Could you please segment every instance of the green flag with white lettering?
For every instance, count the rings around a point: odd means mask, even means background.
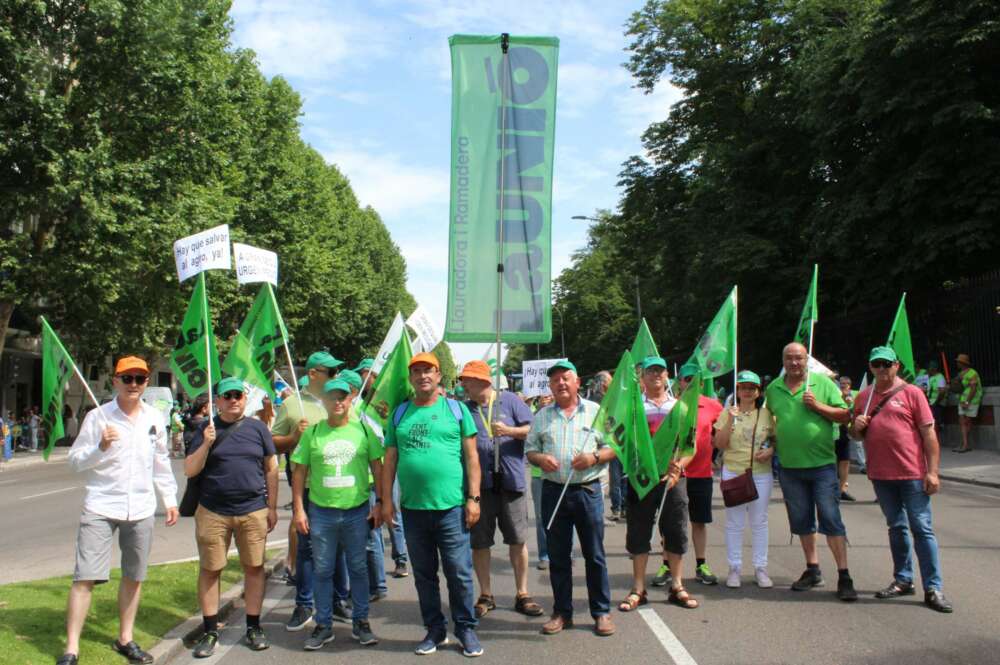
[[[901,298],[893,324],[886,344],[895,351],[900,364],[899,376],[908,382],[913,382],[916,377],[916,370],[905,302],[906,293]]]
[[[271,378],[276,364],[276,351],[286,343],[288,334],[279,311],[271,283],[265,282],[235,337],[230,351],[222,365],[222,369],[228,374],[238,378],[267,392],[271,400],[275,400],[276,396]]]
[[[75,364],[56,334],[46,320],[42,316],[42,404],[41,417],[48,435],[48,440],[43,452],[43,458],[47,460],[57,441],[65,436],[63,420],[63,405],[65,390],[72,374]]]
[[[488,342],[497,340],[498,320],[502,342],[545,343],[551,339],[551,206],[559,39],[548,37],[454,35],[449,38],[452,70],[451,198],[449,230],[449,284],[445,340],[457,342]],[[502,295],[497,287],[502,275]]]
[[[170,365],[177,379],[189,397],[193,398],[212,389],[212,385],[221,378],[221,374],[208,306],[205,273],[200,272],[190,302],[182,322],[181,329],[170,358]]]
[[[695,454],[695,438],[700,395],[703,391],[701,377],[696,375],[659,427],[651,442],[655,458],[658,477],[662,477],[667,472],[670,462],[676,456],[683,457]]]
[[[689,361],[698,364],[702,371],[703,378],[716,377],[733,371],[736,357],[736,287],[732,291],[724,302],[701,338]]]

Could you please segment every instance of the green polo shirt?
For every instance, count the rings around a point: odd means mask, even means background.
[[[792,395],[782,375],[770,383],[765,391],[766,403],[775,420],[776,451],[783,467],[798,469],[814,468],[836,463],[836,458],[834,442],[838,425],[805,407],[802,401],[805,385],[799,387]],[[838,386],[829,378],[821,374],[809,373],[809,388],[819,403],[839,408],[847,408]]]

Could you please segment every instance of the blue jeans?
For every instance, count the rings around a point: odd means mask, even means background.
[[[296,605],[310,608],[314,607],[314,555],[310,535],[297,534],[295,582],[296,580]],[[348,566],[345,552],[341,548],[338,552],[336,566],[332,577],[333,589],[333,600],[340,602],[346,601],[350,595]],[[311,505],[309,501],[309,490],[305,488],[303,496],[303,503],[307,508]]]
[[[398,479],[394,480],[393,489],[393,504],[395,508],[394,520],[395,526],[388,527],[390,536],[391,554],[392,558],[397,565],[408,563],[408,555],[404,533],[402,518],[400,511],[400,493]]]
[[[316,606],[315,621],[317,625],[328,626],[332,625],[334,590],[333,578],[341,549],[346,557],[349,573],[353,609],[352,618],[357,621],[367,619],[369,602],[366,551],[368,532],[367,517],[370,509],[366,502],[354,508],[348,509],[325,508],[312,503],[309,506],[310,533],[314,558],[314,585],[313,594]]]
[[[542,518],[542,505],[543,479],[540,477],[531,477],[531,489],[534,512],[534,517],[536,529],[536,538],[538,549],[538,561],[549,561],[545,528],[545,522]]]
[[[627,477],[625,476],[623,467],[619,459],[616,457],[610,462],[609,473],[609,496],[611,503],[611,508],[612,512],[620,513],[624,505],[624,500],[627,490]]]
[[[375,594],[385,595],[388,591],[386,581],[384,559],[384,546],[381,528],[369,530],[367,545],[368,586],[370,595]],[[370,493],[369,508],[374,507],[376,497],[373,489]]]
[[[793,535],[808,535],[817,532],[817,513],[819,518],[819,533],[828,536],[846,536],[846,530],[842,521],[839,507],[840,499],[840,489],[836,463],[818,467],[805,469],[781,467],[779,476],[789,521],[790,530]]]
[[[478,623],[474,613],[474,590],[472,574],[472,558],[469,531],[465,523],[464,506],[458,506],[447,510],[414,510],[403,508],[402,514],[405,534],[423,623],[431,631],[442,633],[446,630],[447,622],[442,612],[438,574],[439,560],[446,579],[449,595],[449,603],[456,633],[469,629],[475,629]]]
[[[572,594],[573,586],[571,559],[574,526],[578,535],[585,562],[586,581],[591,615],[595,618],[610,613],[610,591],[603,540],[604,534],[604,508],[602,488],[599,481],[586,484],[569,486],[547,536],[548,551],[550,556],[550,579],[554,596],[554,611],[567,619],[573,618]],[[542,516],[547,524],[552,515],[563,487],[561,483],[543,481],[542,502]]]
[[[919,564],[923,587],[926,592],[932,589],[942,590],[942,582],[937,541],[932,526],[931,497],[924,492],[922,480],[901,480],[895,481],[873,480],[872,484],[889,529],[889,541],[893,562],[895,580],[902,583],[913,583],[913,569],[911,551],[911,531],[913,535],[913,544]]]

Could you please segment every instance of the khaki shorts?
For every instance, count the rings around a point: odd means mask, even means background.
[[[236,545],[243,568],[261,567],[265,561],[268,510],[264,508],[245,515],[231,516],[219,515],[199,505],[195,514],[196,536],[201,568],[210,571],[220,571],[225,568],[228,558],[228,552],[234,532],[236,537]]]
[[[964,408],[959,403],[958,410],[958,415],[962,416],[966,416],[972,419],[977,418],[980,406],[979,404],[973,404],[969,406]]]

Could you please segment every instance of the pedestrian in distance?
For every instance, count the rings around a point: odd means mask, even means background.
[[[807,568],[791,587],[795,591],[803,591],[824,585],[816,547],[817,515],[819,533],[824,534],[838,569],[837,597],[844,601],[856,601],[858,596],[849,572],[846,544],[846,532],[840,512],[840,489],[836,463],[834,425],[849,422],[850,415],[838,386],[824,374],[807,371],[807,350],[801,343],[790,343],[783,348],[784,375],[775,379],[765,390],[766,403],[775,420],[776,453],[781,459],[779,476],[791,533],[799,537]]]
[[[760,588],[770,588],[774,585],[768,574],[768,509],[773,486],[771,470],[773,423],[770,411],[761,404],[761,380],[755,372],[745,370],[737,373],[736,404],[723,412],[715,424],[714,446],[723,452],[722,481],[737,478],[750,469],[758,498],[748,503],[725,508],[726,520],[725,535],[729,568],[725,586],[738,589],[741,585],[743,534],[748,522],[751,531],[752,559],[756,583]]]
[[[840,501],[855,502],[855,497],[848,492],[849,483],[850,461],[852,444],[849,434],[847,424],[841,424],[834,429],[837,436],[835,447],[839,485],[840,485]],[[852,408],[857,392],[852,389],[852,381],[849,376],[843,375],[838,377],[838,383],[842,397],[848,409]]]
[[[971,360],[968,354],[961,353],[955,358],[959,371],[954,380],[958,387],[959,398],[958,413],[962,442],[960,447],[953,448],[953,452],[964,453],[971,452],[971,447],[969,439],[972,423],[978,416],[984,392],[980,376],[971,366]]]
[[[938,363],[932,360],[928,364],[928,384],[927,397],[935,422],[935,426],[939,442],[941,435],[941,426],[944,420],[944,411],[948,396],[947,383],[944,376],[941,372]]]
[[[550,620],[543,625],[542,634],[554,635],[573,625],[571,548],[574,528],[578,534],[584,559],[590,613],[594,621],[594,633],[600,636],[611,636],[616,630],[610,615],[610,595],[604,543],[604,502],[600,478],[615,453],[591,426],[600,406],[579,396],[580,381],[574,363],[564,359],[548,368],[549,386],[554,398],[553,404],[537,412],[526,440],[527,459],[543,471],[542,518],[551,527],[546,534],[550,564],[549,571],[554,599],[554,608]]]
[[[439,360],[433,353],[419,353],[410,359],[408,379],[414,391],[414,399],[405,401],[390,414],[385,439],[386,450],[382,487],[392,487],[398,472],[403,524],[423,623],[428,632],[415,649],[417,655],[428,655],[447,643],[447,621],[442,612],[438,575],[439,562],[446,579],[455,636],[467,657],[482,656],[483,650],[475,630],[478,624],[475,614],[470,531],[480,518],[480,467],[476,446],[476,427],[466,405],[438,394],[441,375]],[[391,521],[395,511],[392,499],[383,495],[382,520]]]
[[[67,604],[66,648],[56,665],[77,665],[80,635],[89,610],[94,585],[105,583],[109,580],[114,534],[118,534],[122,575],[118,593],[119,632],[111,647],[134,664],[150,664],[154,659],[134,641],[133,630],[149,559],[158,493],[166,511],[166,526],[173,526],[178,518],[176,493],[177,487],[170,465],[167,435],[161,413],[141,400],[149,375],[148,365],[139,357],[129,356],[117,361],[112,383],[117,397],[87,414],[68,456],[68,463],[74,471],[86,473],[86,494],[77,537],[75,570]]]
[[[476,441],[481,478],[480,519],[472,528],[470,537],[475,571],[480,587],[480,595],[475,604],[476,618],[481,618],[496,607],[490,576],[491,550],[498,527],[506,544],[515,580],[515,611],[528,616],[541,616],[545,611],[528,593],[527,569],[529,562],[527,545],[528,513],[524,443],[533,420],[532,412],[514,393],[494,391],[489,365],[481,360],[472,360],[464,366],[459,376],[468,399],[465,403],[477,428]]]
[[[381,524],[379,480],[375,484],[375,505],[370,502],[369,471],[376,479],[381,476],[383,448],[377,437],[352,414],[352,390],[348,381],[338,378],[325,382],[323,400],[328,415],[326,419],[309,427],[303,434],[291,457],[296,466],[293,477],[294,523],[299,534],[310,536],[313,553],[313,595],[316,605],[314,630],[303,646],[307,650],[317,650],[333,640],[333,575],[340,549],[345,552],[349,573],[352,604],[352,637],[365,647],[378,642],[371,629],[369,619],[369,575],[366,548],[370,531]],[[304,503],[306,477],[312,480],[308,504]]]
[[[204,634],[192,651],[195,658],[206,658],[213,654],[218,638],[219,580],[228,560],[228,551],[234,536],[245,581],[244,596],[246,608],[246,644],[253,651],[268,649],[270,643],[260,624],[260,618],[266,577],[264,567],[267,535],[277,524],[278,464],[271,433],[261,421],[244,415],[246,404],[246,387],[240,379],[231,377],[220,380],[216,386],[218,415],[208,421],[195,436],[184,464],[185,475],[189,478],[200,476],[200,494],[195,516],[195,530],[199,556],[198,598],[203,617]]]
[[[867,451],[868,473],[889,529],[889,541],[893,564],[893,582],[875,594],[875,598],[888,599],[915,594],[911,547],[916,552],[921,574],[925,604],[936,611],[950,613],[954,607],[942,592],[942,579],[937,540],[932,527],[931,496],[939,491],[940,483],[938,475],[940,452],[933,416],[926,398],[919,387],[908,384],[898,377],[899,363],[894,349],[882,346],[871,350],[869,364],[876,382],[860,394],[854,405],[852,431],[856,437],[862,438]]]

